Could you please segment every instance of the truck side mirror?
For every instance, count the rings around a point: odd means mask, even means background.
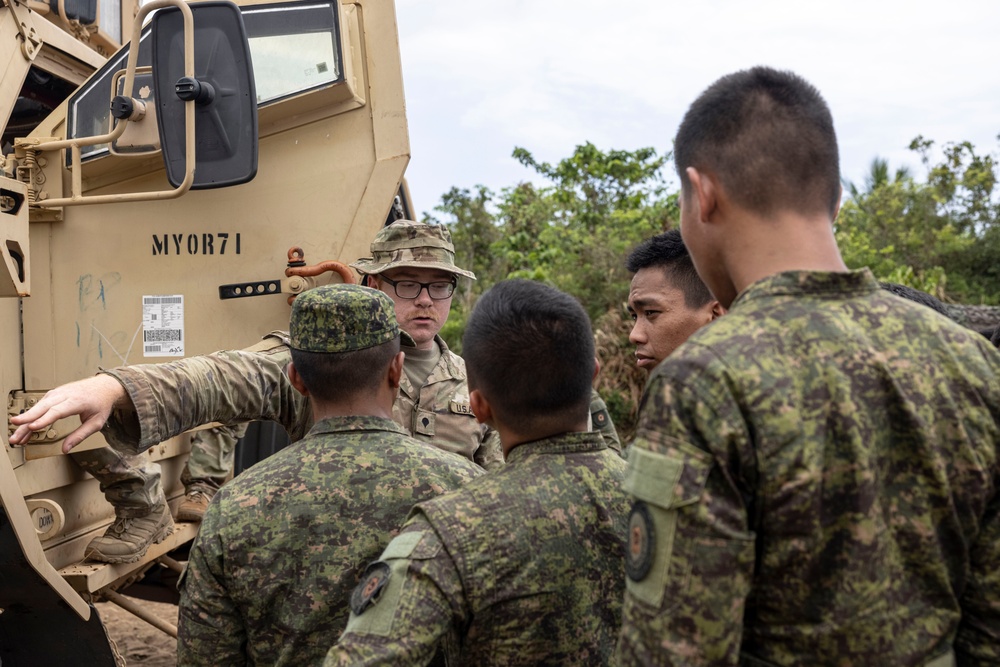
[[[95,23],[97,19],[97,0],[65,0],[61,3],[65,18],[76,20],[85,25],[91,25]],[[49,0],[49,8],[55,15],[60,15],[60,4],[59,0]]]
[[[257,104],[251,58],[242,16],[237,6],[231,2],[219,1],[190,4],[194,22],[194,43],[195,77],[185,77],[183,16],[180,10],[172,7],[159,10],[153,15],[152,60],[159,134],[168,180],[176,189],[185,178],[186,146],[185,102],[192,99],[195,104],[195,174],[191,189],[206,189],[230,186],[251,181],[257,172]]]

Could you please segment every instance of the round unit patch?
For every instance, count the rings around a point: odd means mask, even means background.
[[[655,529],[647,505],[642,501],[636,501],[632,507],[629,520],[626,560],[626,572],[630,579],[637,582],[642,580],[648,575],[654,559]]]
[[[382,591],[388,583],[391,571],[389,566],[383,562],[375,562],[368,566],[362,580],[352,593],[350,601],[351,610],[357,615],[361,614],[368,608],[376,603]]]

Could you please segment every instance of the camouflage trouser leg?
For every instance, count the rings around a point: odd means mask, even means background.
[[[247,424],[235,426],[225,426],[197,431],[192,434],[191,440],[192,450],[181,476],[182,483],[188,488],[193,484],[203,485],[216,490],[226,481],[233,468],[236,443],[246,432]]]
[[[130,455],[121,453],[109,447],[71,452],[72,458],[85,470],[100,482],[100,488],[110,503],[115,507],[117,515],[121,517],[141,517],[149,514],[156,505],[165,499],[160,483],[160,465],[150,460],[147,454]]]

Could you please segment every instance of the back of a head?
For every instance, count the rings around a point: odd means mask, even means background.
[[[318,287],[300,294],[293,303],[290,324],[290,342],[292,361],[311,395],[324,402],[336,402],[375,390],[380,385],[390,362],[400,349],[400,334],[392,301],[384,292],[357,285],[339,284]]]
[[[683,292],[686,305],[691,308],[700,308],[713,299],[712,294],[697,273],[689,253],[683,241],[679,230],[673,229],[645,240],[636,246],[626,259],[626,269],[633,274],[643,269],[656,268],[663,270],[672,284]]]
[[[833,214],[839,203],[841,188],[837,141],[830,110],[817,89],[794,73],[763,67],[756,67],[722,77],[698,97],[685,114],[675,139],[674,156],[677,170],[685,190],[690,191],[686,170],[689,166],[715,176],[735,203],[763,217],[784,210],[791,210],[804,215]]]
[[[589,319],[581,305],[572,297],[552,287],[528,280],[507,280],[496,284],[479,299],[468,321],[463,338],[463,355],[467,365],[470,388],[483,391],[499,419],[527,424],[564,416],[571,419],[578,413],[586,415],[589,406],[592,380],[595,368],[593,336]]]

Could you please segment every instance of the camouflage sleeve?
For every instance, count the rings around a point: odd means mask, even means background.
[[[474,454],[474,462],[483,468],[489,471],[502,467],[505,463],[501,442],[498,433],[491,428],[485,427],[484,436],[479,446]]]
[[[415,514],[386,548],[379,560],[369,566],[351,598],[351,616],[344,633],[327,655],[324,666],[423,665],[431,661],[444,641],[456,639],[449,629],[463,626],[466,616],[464,594],[455,564],[433,529],[418,509]]]
[[[634,499],[629,521],[626,560],[626,593],[619,655],[622,665],[738,665],[745,602],[750,590],[755,557],[753,535],[749,530],[748,493],[744,470],[752,466],[748,432],[722,378],[698,367],[678,371],[674,364],[653,376],[641,407],[637,435],[630,449],[625,487]]]
[[[248,663],[245,648],[247,636],[239,610],[227,593],[224,583],[222,556],[224,552],[218,533],[218,503],[212,503],[206,511],[199,533],[191,548],[187,566],[179,582],[180,598],[178,613],[178,664],[188,666],[243,665]]]
[[[978,539],[970,554],[971,574],[961,598],[962,618],[954,645],[958,664],[962,667],[983,667],[1000,665],[1000,496],[995,496],[987,510]]]
[[[111,446],[126,452],[143,451],[160,442],[194,427],[213,422],[232,424],[260,419],[277,421],[285,427],[293,441],[301,439],[309,429],[311,418],[307,400],[292,387],[284,371],[290,359],[290,350],[282,346],[265,352],[227,351],[167,363],[130,366],[104,371],[123,383],[135,409],[130,428],[128,416],[116,412],[103,432]],[[138,416],[138,430],[133,426]]]
[[[605,443],[608,447],[620,455],[624,456],[620,439],[610,415],[607,405],[596,389],[592,389],[592,393],[590,407],[592,430],[601,433]]]

